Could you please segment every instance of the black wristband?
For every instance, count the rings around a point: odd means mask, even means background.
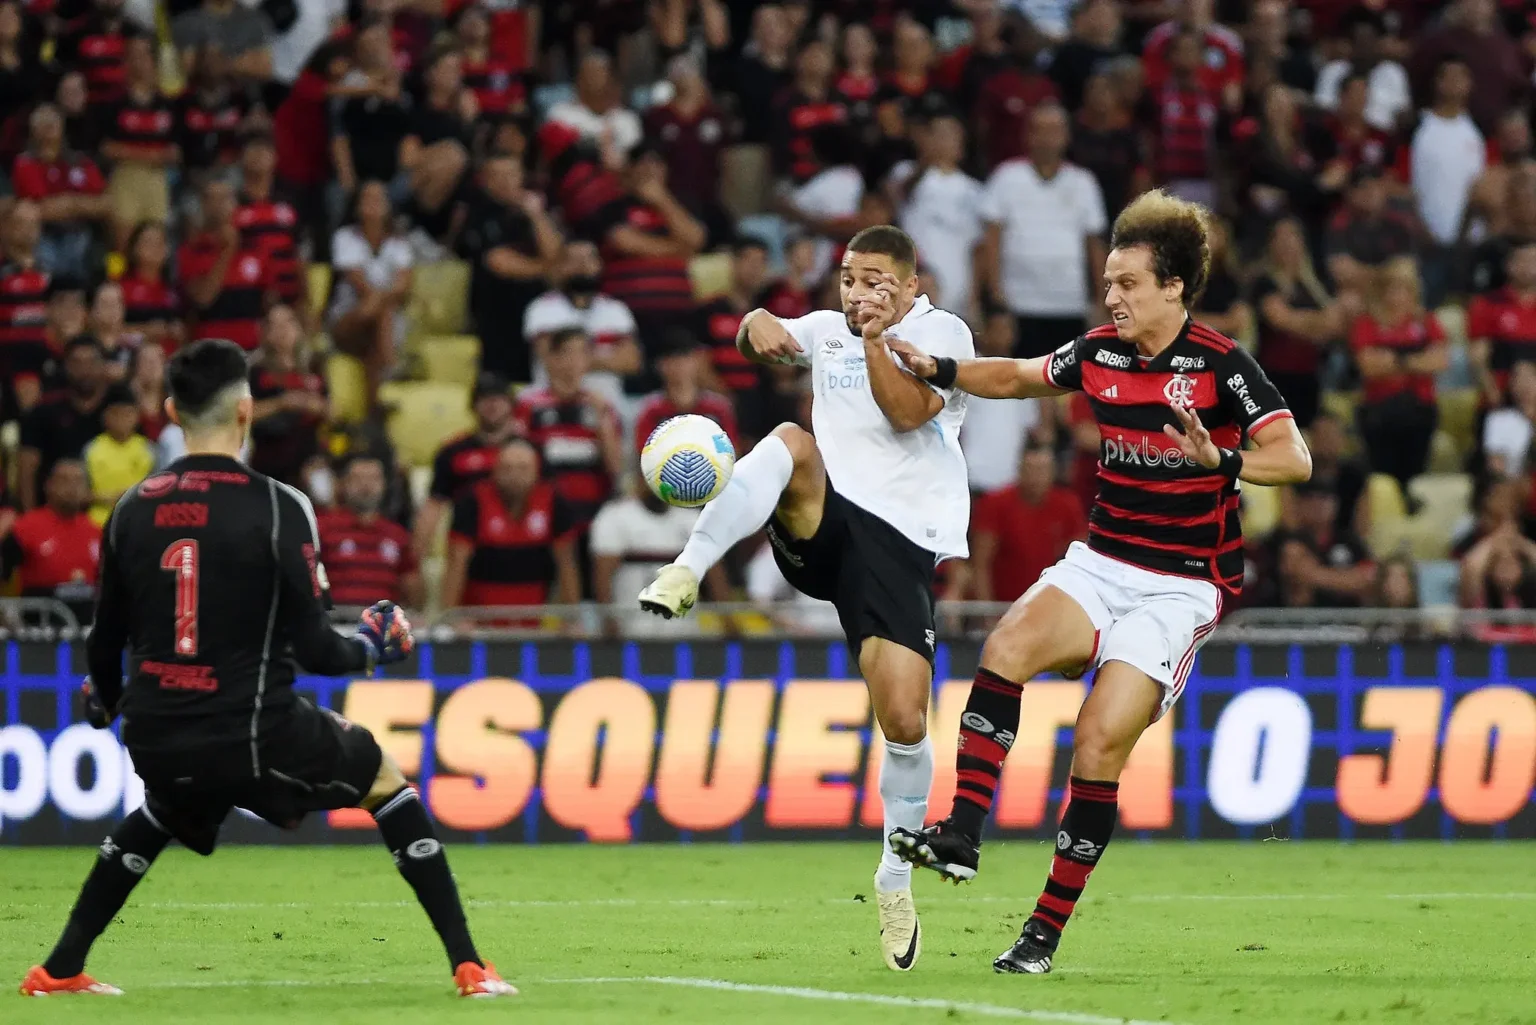
[[[953,387],[958,373],[958,365],[955,359],[944,357],[935,357],[936,371],[928,380],[931,385],[937,388],[946,390]]]
[[[1217,472],[1230,479],[1238,479],[1243,467],[1243,456],[1241,451],[1234,449],[1220,448],[1220,461],[1216,468]]]

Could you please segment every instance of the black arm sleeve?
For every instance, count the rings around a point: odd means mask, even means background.
[[[308,671],[325,675],[339,675],[367,669],[367,655],[361,639],[339,635],[329,621],[330,598],[327,577],[319,560],[320,546],[317,526],[311,504],[302,493],[276,482],[269,482],[275,493],[275,510],[278,517],[275,557],[279,565],[280,614],[297,663]]]
[[[1082,390],[1083,385],[1082,364],[1087,344],[1086,335],[1082,335],[1064,344],[1054,351],[1048,359],[1045,369],[1046,382],[1057,388],[1068,391]]]
[[[122,509],[120,502],[106,523],[102,536],[98,574],[98,592],[92,628],[87,643],[87,667],[101,701],[109,709],[115,709],[122,696],[123,685],[122,670],[123,652],[129,641],[129,601],[115,557],[115,536]]]
[[[1218,395],[1242,430],[1245,438],[1272,422],[1292,416],[1284,398],[1252,356],[1238,345],[1224,356],[1221,366],[1222,373],[1218,375]]]

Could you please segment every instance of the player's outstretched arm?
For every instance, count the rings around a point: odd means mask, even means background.
[[[736,342],[738,350],[748,360],[762,364],[797,364],[808,365],[808,357],[803,347],[779,319],[764,309],[759,308],[751,311],[743,317],[738,330]]]
[[[1003,357],[985,357],[961,360],[951,360],[930,356],[908,343],[889,338],[886,344],[914,375],[942,388],[955,388],[975,396],[989,398],[1023,398],[1052,396],[1067,391],[1049,383],[1046,377],[1046,366],[1051,356],[1022,360]],[[953,380],[947,380],[952,367]]]

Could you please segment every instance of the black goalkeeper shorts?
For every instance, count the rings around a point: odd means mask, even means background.
[[[794,538],[776,513],[768,521],[767,532],[777,564],[788,582],[806,596],[832,602],[855,661],[864,639],[878,636],[917,652],[932,663],[935,652],[935,554],[913,542],[886,521],[839,495],[827,480],[822,518],[815,535],[807,539]]]
[[[146,788],[145,807],[161,826],[191,850],[206,856],[214,851],[220,826],[233,807],[244,808],[280,828],[295,829],[310,812],[357,806],[373,787],[384,755],[370,731],[302,698],[296,698],[291,708],[261,728],[256,743],[255,771],[249,742],[233,746],[226,743],[217,749],[129,745],[130,756]]]

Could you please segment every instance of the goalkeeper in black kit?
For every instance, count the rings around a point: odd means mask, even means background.
[[[169,364],[168,413],[185,431],[188,454],[131,490],[118,502],[103,532],[98,607],[88,649],[90,675],[82,688],[86,719],[100,729],[121,718],[123,741],[145,786],[146,800],[105,838],[58,942],[45,961],[28,972],[20,988],[24,995],[121,992],[83,973],[87,953],[172,838],[205,857],[214,851],[221,823],[234,807],[246,808],[278,827],[293,828],[310,812],[351,807],[367,808],[446,948],[459,995],[471,998],[516,994],[476,952],[442,845],[417,794],[369,731],[293,693],[298,669],[329,675],[372,673],[374,666],[404,659],[413,646],[409,623],[399,608],[382,601],[364,613],[354,636],[342,636],[328,621],[329,593],[311,504],[302,493],[252,470],[237,459],[254,416],[245,353],[232,342],[206,339],[179,351]],[[126,683],[121,656],[130,655]]]

